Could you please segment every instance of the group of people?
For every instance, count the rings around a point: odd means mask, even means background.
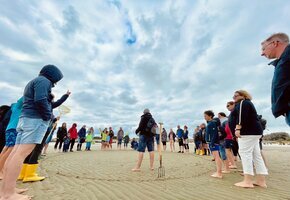
[[[95,128],[91,127],[87,130],[86,129],[86,125],[83,125],[81,129],[77,132],[77,125],[75,122],[67,131],[66,123],[62,123],[62,126],[58,128],[56,136],[56,141],[54,147],[55,150],[57,150],[61,151],[61,148],[63,152],[69,152],[67,151],[73,152],[74,145],[76,140],[78,141],[77,146],[77,151],[81,151],[82,149],[82,143],[86,143],[85,151],[90,151],[91,149],[91,145],[93,142],[94,133],[94,129]],[[47,152],[42,153],[45,155],[46,153]],[[51,137],[51,139],[53,134],[52,132]]]
[[[103,130],[100,129],[101,137],[101,150],[112,149],[112,145],[114,137],[115,136],[112,127],[109,127],[109,130],[106,128]],[[128,145],[129,141],[130,143],[130,138],[128,134],[125,134],[121,126],[119,130],[118,130],[116,138],[117,138],[117,148],[120,150],[122,146],[122,140],[124,143],[124,149],[127,149]]]
[[[202,155],[207,154],[212,154],[216,163],[216,172],[210,175],[215,178],[222,178],[223,174],[230,173],[230,169],[237,168],[235,162],[237,154],[241,158],[243,170],[243,181],[234,184],[235,186],[245,188],[253,188],[254,186],[267,187],[265,177],[269,173],[262,152],[261,138],[263,133],[263,128],[256,110],[252,101],[251,95],[246,90],[239,90],[234,92],[233,101],[228,102],[226,106],[230,113],[228,119],[225,113],[220,112],[216,119],[214,112],[210,110],[204,111],[204,118],[206,122],[197,127],[194,135],[196,154]],[[261,43],[262,49],[261,55],[274,60],[269,64],[274,65],[275,70],[272,82],[272,90],[271,94],[272,112],[275,117],[284,116],[286,122],[290,127],[290,52],[289,37],[284,33],[278,33],[272,35]],[[154,170],[154,131],[152,131],[152,120],[156,125],[149,109],[145,109],[135,134],[139,134],[138,160],[136,165],[131,171],[139,173],[146,146],[150,157],[150,169]],[[179,152],[183,152],[188,149],[188,136],[187,127],[185,126],[183,131],[178,125],[177,134],[179,145]],[[254,170],[256,173],[256,181],[252,180],[254,176]],[[222,170],[222,163],[224,163],[224,170]]]
[[[14,104],[0,108],[0,117],[1,121],[0,128],[0,145],[1,149],[0,162],[0,171],[3,179],[0,190],[0,200],[10,200],[31,199],[31,197],[21,194],[28,189],[16,189],[16,182],[18,178],[24,182],[44,180],[35,173],[38,166],[38,158],[48,138],[55,129],[57,122],[59,118],[53,116],[53,109],[61,105],[70,95],[69,91],[56,102],[51,90],[63,77],[62,71],[53,65],[46,65],[41,70],[38,76],[27,84],[22,97]],[[263,131],[258,119],[256,110],[247,91],[239,90],[234,93],[234,102],[229,102],[227,106],[231,112],[226,123],[225,116],[221,112],[219,120],[215,119],[212,111],[208,110],[203,113],[207,124],[202,125],[202,135],[205,128],[205,139],[196,143],[196,149],[203,154],[207,149],[207,145],[216,162],[216,171],[211,177],[222,178],[222,160],[225,160],[225,171],[236,166],[230,155],[231,145],[237,140],[239,147],[238,152],[242,160],[244,181],[234,184],[239,187],[251,188],[255,186],[267,187],[265,177],[268,173],[265,163],[262,157],[259,142]],[[284,33],[278,33],[272,35],[261,43],[262,56],[275,60],[269,63],[275,67],[273,76],[271,96],[272,110],[274,117],[284,116],[287,123],[290,127],[290,52],[289,37]],[[139,136],[138,151],[138,160],[136,166],[132,171],[140,171],[144,153],[147,147],[150,157],[150,169],[154,170],[154,136],[158,137],[156,133],[156,124],[149,110],[145,109],[136,132]],[[90,150],[90,137],[85,137],[86,131],[84,126],[77,134],[75,123],[68,131],[70,136],[66,135],[66,123],[59,128],[59,137],[56,147],[60,148],[63,141],[66,150],[73,148],[76,139],[78,138],[77,150],[81,150],[83,141],[88,141],[85,149]],[[179,126],[176,135],[179,145],[179,152],[189,151],[187,126],[182,131]],[[112,148],[111,129],[102,131],[102,149]],[[175,138],[172,130],[169,134],[170,145],[173,152]],[[160,135],[165,149],[166,147],[165,136]],[[119,149],[122,141],[121,131],[118,140]],[[251,181],[254,175],[254,167],[257,174],[255,182]],[[94,130],[90,128],[87,135],[93,135]],[[219,130],[220,126],[226,134]],[[224,147],[226,153],[222,152]],[[229,160],[223,158],[228,156]]]

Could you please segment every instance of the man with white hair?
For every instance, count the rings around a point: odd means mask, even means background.
[[[262,47],[262,51],[261,56],[264,56],[269,59],[276,59],[269,64],[275,66],[272,82],[271,100],[272,104],[272,113],[276,118],[282,115],[285,117],[286,122],[290,127],[290,51],[289,38],[287,34],[283,33],[277,33],[273,34],[261,43]]]

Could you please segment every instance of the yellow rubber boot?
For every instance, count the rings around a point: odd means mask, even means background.
[[[23,182],[34,182],[41,181],[45,179],[45,177],[38,176],[36,173],[37,167],[38,169],[38,164],[28,164],[26,168],[26,172],[24,178],[23,177]]]
[[[196,151],[196,155],[199,155],[200,151],[198,148]]]
[[[201,150],[200,151],[199,155],[204,155],[204,150],[203,149]]]
[[[23,164],[22,167],[22,168],[18,177],[18,180],[22,180],[24,178],[26,170],[27,164]]]

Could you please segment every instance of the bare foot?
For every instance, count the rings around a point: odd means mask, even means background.
[[[140,172],[141,171],[140,168],[136,168],[132,169],[132,172]]]
[[[154,171],[154,168],[152,167],[149,169],[152,171]]]
[[[21,194],[29,190],[27,189],[29,188],[22,188],[24,189],[20,188],[15,188],[15,192],[19,194]]]
[[[227,170],[223,170],[222,173],[227,174],[231,173],[231,171]]]
[[[232,169],[237,169],[237,166],[235,165],[230,165],[229,168]]]
[[[267,187],[266,183],[261,183],[253,182],[254,187],[255,186],[258,186],[263,188],[267,188]]]
[[[0,200],[31,200],[32,198],[32,196],[25,195],[14,193],[14,194],[6,198],[2,197],[1,198]]]
[[[254,188],[254,185],[249,183],[246,183],[242,181],[242,182],[235,183],[234,185],[238,187],[247,188]]]
[[[221,179],[222,178],[222,174],[215,173],[211,175],[211,177],[216,178],[220,178]]]

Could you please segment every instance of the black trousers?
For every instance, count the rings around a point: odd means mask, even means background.
[[[70,150],[72,150],[74,146],[75,142],[75,139],[71,139],[70,142]]]
[[[234,138],[233,140],[233,144],[232,149],[234,156],[237,156],[238,154],[239,147],[238,143]]]
[[[50,131],[47,131],[45,134],[45,135],[41,143],[42,144],[37,144],[33,150],[26,158],[24,161],[24,164],[38,164],[38,159],[41,154],[43,148],[45,144],[45,142],[50,133]]]
[[[0,151],[1,153],[4,147],[6,142],[5,135],[5,131],[4,133],[0,133]]]
[[[58,143],[59,145],[59,149],[61,149],[62,148],[63,140],[61,137],[59,140],[59,137],[56,141],[54,148],[55,149],[57,149]]]

